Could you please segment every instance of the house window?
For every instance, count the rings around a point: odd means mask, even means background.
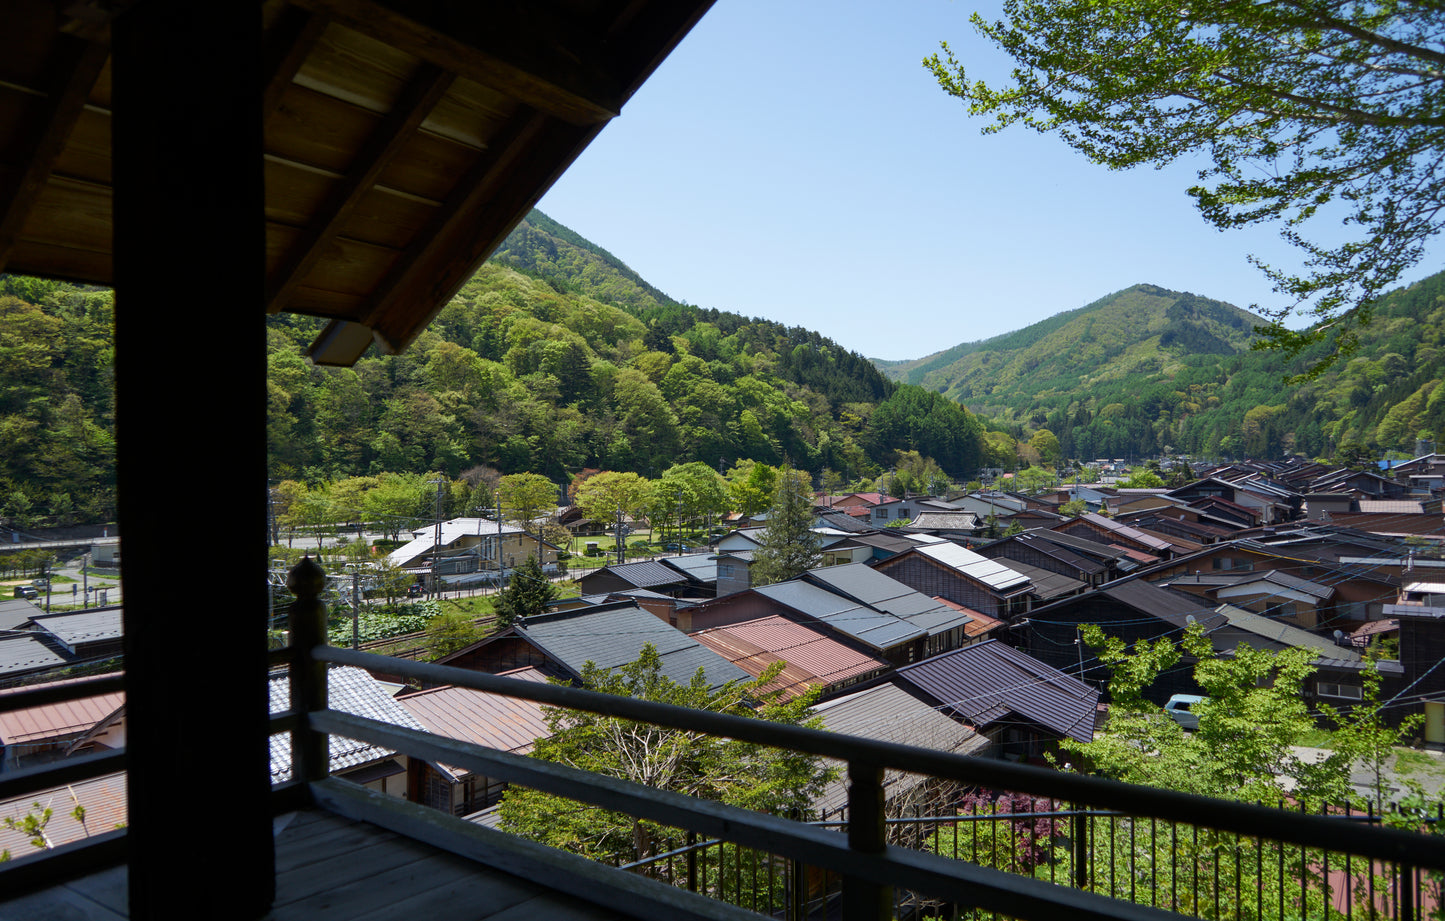
[[[1363,699],[1362,687],[1321,681],[1317,683],[1318,695],[1359,701]]]
[[[878,517],[881,519],[886,519],[889,517],[889,513],[888,509],[884,508],[877,509]]]
[[[732,578],[734,575],[734,568],[732,564],[724,563],[719,563],[717,570],[718,576],[721,578]]]

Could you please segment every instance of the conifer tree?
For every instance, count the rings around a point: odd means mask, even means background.
[[[818,537],[812,530],[813,516],[812,501],[807,474],[784,466],[779,472],[778,482],[767,524],[760,537],[760,547],[755,556],[752,568],[753,585],[764,585],[796,578],[804,572],[819,565],[821,561],[821,549]]]
[[[511,627],[523,618],[542,613],[548,603],[556,597],[557,587],[546,577],[535,555],[529,554],[525,562],[513,572],[510,583],[497,597],[496,612],[499,627]]]

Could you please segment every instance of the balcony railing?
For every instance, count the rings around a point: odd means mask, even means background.
[[[1019,764],[961,756],[763,721],[381,656],[325,645],[323,605],[302,599],[292,611],[292,646],[278,656],[290,665],[293,709],[272,718],[272,731],[292,733],[294,779],[274,791],[276,812],[308,804],[351,815],[443,847],[461,847],[507,866],[513,854],[535,854],[540,846],[390,797],[344,797],[329,778],[329,735],[340,735],[678,829],[694,843],[669,854],[672,864],[589,870],[596,889],[623,900],[641,884],[691,900],[678,915],[709,916],[687,889],[769,915],[801,918],[835,891],[844,919],[889,920],[901,909],[1042,919],[1213,918],[1425,917],[1440,907],[1433,883],[1445,876],[1445,837],[1340,818],[1199,797]],[[808,754],[843,764],[848,782],[848,821],[841,831],[723,805],[328,709],[327,670],[332,664],[369,668],[431,684],[449,684],[582,711]],[[883,780],[890,769],[918,774],[968,790],[1009,791],[1043,805],[1000,822],[997,817],[956,813],[907,835],[889,817]],[[106,753],[0,775],[1,799],[120,769],[122,755]],[[57,860],[79,866],[119,858],[125,832],[114,832],[0,869],[0,886],[45,863],[52,878]],[[113,689],[117,679],[13,694],[4,706],[24,706]],[[715,917],[729,917],[738,909],[716,903]]]

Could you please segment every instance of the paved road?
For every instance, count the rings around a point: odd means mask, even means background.
[[[1418,786],[1428,800],[1438,800],[1445,787],[1445,753],[1427,750],[1399,749],[1384,773],[1385,797],[1386,801],[1394,801],[1413,792],[1413,787]],[[1357,763],[1351,769],[1351,784],[1362,797],[1373,798],[1376,778],[1373,770],[1362,763]],[[1295,751],[1303,758],[1319,759],[1328,753],[1321,749],[1296,747]]]

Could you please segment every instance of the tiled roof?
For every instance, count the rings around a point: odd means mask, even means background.
[[[1015,713],[1060,735],[1082,741],[1092,740],[1100,691],[994,639],[987,641],[933,657],[898,670],[898,679],[916,686],[966,721],[982,729]]]
[[[367,672],[359,668],[336,666],[328,669],[328,705],[330,709],[418,730],[424,730],[423,725],[391,697],[383,687]],[[334,773],[388,757],[394,754],[393,750],[332,734],[330,738],[330,772]],[[270,770],[273,784],[290,780],[292,769],[291,735],[284,733],[270,735]],[[276,714],[290,709],[288,676],[284,673],[274,673],[269,680],[270,712]]]
[[[737,624],[693,632],[693,637],[756,677],[776,661],[783,661],[787,664],[778,679],[766,686],[763,691],[781,690],[785,698],[796,697],[813,685],[826,685],[888,667],[888,663],[851,648],[817,631],[775,615]]]

